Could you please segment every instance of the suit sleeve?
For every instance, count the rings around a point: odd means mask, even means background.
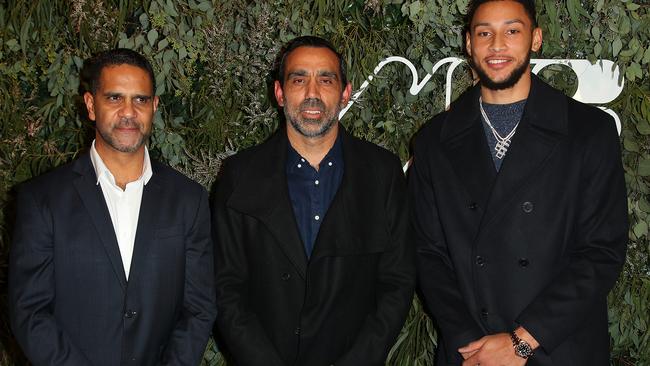
[[[417,265],[419,286],[427,308],[431,311],[441,331],[448,364],[460,364],[462,359],[457,349],[485,335],[471,315],[460,292],[454,266],[451,260],[439,217],[434,188],[434,182],[429,163],[430,159],[427,155],[432,153],[416,142],[413,163],[409,170],[409,190],[411,205],[411,220],[414,232],[417,257]]]
[[[223,173],[217,184],[217,188],[213,204],[213,216],[215,244],[215,257],[217,300],[217,331],[226,344],[229,352],[234,358],[236,364],[242,366],[282,366],[283,362],[254,313],[250,310],[248,292],[248,265],[242,235],[243,227],[241,214],[229,208],[226,203],[236,184],[231,164],[227,161],[223,168]]]
[[[55,281],[53,224],[50,212],[46,205],[37,203],[36,192],[32,192],[33,187],[20,190],[17,197],[17,214],[9,265],[9,307],[11,327],[16,338],[30,362],[35,365],[89,365],[90,363],[83,353],[74,345],[64,330],[58,325],[53,313],[53,303],[55,296]]]
[[[406,185],[404,175],[396,157],[389,176],[390,185],[385,198],[387,225],[391,246],[382,254],[378,268],[377,281],[376,310],[367,317],[351,348],[334,364],[338,366],[376,365],[384,365],[385,360],[401,329],[412,303],[415,283],[415,271],[414,252],[408,218],[408,205]]]
[[[550,353],[570,335],[579,329],[584,320],[583,314],[588,314],[587,310],[596,302],[604,300],[616,281],[624,263],[628,236],[627,202],[625,182],[621,159],[620,145],[613,121],[609,118],[594,120],[590,130],[594,133],[589,138],[583,153],[583,167],[581,172],[579,205],[577,211],[574,240],[569,246],[568,253],[569,263],[540,294],[518,317],[516,321],[532,334],[546,352]]]
[[[161,365],[196,365],[200,364],[216,315],[216,310],[214,286],[214,276],[213,245],[211,236],[209,204],[206,191],[201,188],[200,198],[197,207],[198,207],[185,240],[185,270],[183,308],[180,317],[176,322],[162,357]]]

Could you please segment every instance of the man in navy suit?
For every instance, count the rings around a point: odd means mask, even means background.
[[[150,160],[146,145],[159,99],[154,95],[154,77],[152,67],[143,56],[126,48],[103,52],[90,61],[90,90],[83,95],[90,119],[96,122],[96,135],[90,151],[74,161],[23,184],[18,191],[17,218],[10,258],[9,281],[10,316],[13,331],[29,360],[36,365],[196,365],[200,362],[216,313],[214,294],[213,258],[207,193],[201,186],[168,167]]]

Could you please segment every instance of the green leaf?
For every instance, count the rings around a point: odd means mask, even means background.
[[[153,46],[158,37],[158,33],[156,29],[151,29],[147,34],[147,39],[151,47],[152,46]]]
[[[612,52],[614,57],[616,57],[619,53],[622,47],[622,42],[620,38],[621,37],[617,37],[612,44]]]
[[[644,221],[639,221],[633,228],[634,235],[638,238],[640,238],[647,235],[648,233],[648,224]]]
[[[646,120],[645,120],[642,119],[637,121],[636,126],[637,131],[643,135],[650,135],[650,123]]]
[[[163,49],[168,46],[169,42],[166,38],[165,38],[158,42],[158,49],[159,51]]]
[[[640,159],[637,172],[639,176],[650,176],[650,158],[646,158],[641,160]]]

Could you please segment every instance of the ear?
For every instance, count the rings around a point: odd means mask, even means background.
[[[154,113],[157,111],[159,102],[159,96],[154,96],[153,101],[153,109]]]
[[[471,57],[472,56],[471,51],[471,38],[470,31],[466,31],[465,34],[465,46],[467,54]]]
[[[282,87],[279,81],[277,79],[274,83],[274,91],[275,97],[277,102],[280,107],[284,107],[284,97]]]
[[[531,49],[534,52],[538,52],[540,49],[542,45],[543,38],[542,29],[538,27],[533,30],[532,36],[532,40]]]
[[[95,121],[96,117],[94,107],[94,99],[93,95],[89,92],[85,92],[83,96],[86,107],[88,112],[88,116],[90,120]]]
[[[341,100],[340,102],[343,107],[348,104],[348,103],[350,99],[352,90],[351,83],[348,82],[344,89],[342,93]]]

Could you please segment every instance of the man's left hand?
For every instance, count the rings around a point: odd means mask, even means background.
[[[458,350],[464,358],[463,366],[474,366],[478,365],[485,366],[522,366],[526,364],[527,360],[515,354],[511,338],[508,333],[499,333],[492,335],[486,336],[463,347]]]

